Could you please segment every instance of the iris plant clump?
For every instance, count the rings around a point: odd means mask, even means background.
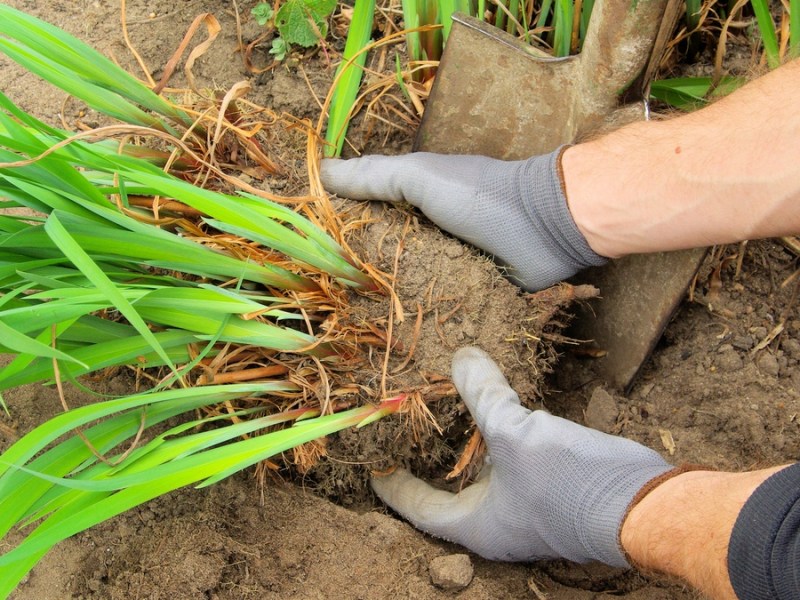
[[[23,66],[123,124],[75,134],[44,124],[0,95],[0,352],[12,357],[0,373],[0,391],[35,382],[55,384],[63,401],[63,385],[83,386],[82,375],[130,367],[151,380],[151,389],[121,398],[107,398],[60,414],[27,433],[0,455],[0,538],[22,526],[25,539],[0,556],[0,597],[6,597],[31,568],[57,542],[157,496],[188,484],[209,485],[250,465],[339,430],[368,423],[401,408],[399,396],[356,408],[358,387],[350,375],[370,337],[346,320],[348,290],[377,291],[376,278],[322,225],[325,220],[304,202],[304,215],[253,193],[229,194],[195,185],[192,169],[216,169],[206,142],[215,125],[228,124],[223,110],[208,122],[196,122],[187,108],[173,105],[80,41],[54,27],[0,4],[0,50]],[[154,138],[173,145],[170,152],[129,145],[131,136]],[[256,144],[241,141],[261,167],[270,168]]]

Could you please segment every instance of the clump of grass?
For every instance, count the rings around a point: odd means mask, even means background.
[[[65,383],[82,387],[79,376],[115,368],[132,368],[153,382],[149,391],[68,411],[33,430],[0,455],[0,537],[15,527],[37,526],[14,548],[0,556],[0,597],[5,597],[50,547],[64,538],[175,488],[191,484],[207,485],[270,456],[347,427],[362,426],[400,409],[402,397],[381,401],[379,391],[370,392],[371,405],[360,407],[349,373],[363,363],[367,345],[387,343],[385,338],[348,320],[347,291],[379,292],[380,275],[351,255],[337,230],[325,231],[332,210],[321,197],[300,198],[296,203],[303,214],[263,197],[259,190],[232,195],[193,184],[233,181],[219,165],[221,131],[229,131],[262,167],[267,159],[250,133],[237,125],[233,104],[241,90],[225,96],[213,118],[171,104],[70,35],[0,4],[0,51],[99,110],[127,123],[75,134],[41,123],[0,93],[0,352],[15,356],[0,374],[0,391],[36,381],[56,385],[62,398]],[[172,151],[156,151],[124,143],[131,136],[155,138],[172,146]],[[158,435],[151,434],[152,427],[181,414],[185,422]]]
[[[364,50],[370,39],[375,11],[375,0],[356,0],[352,18],[341,63],[336,72],[325,138],[327,143],[324,150],[325,156],[340,156],[343,147],[350,116],[350,111],[360,87],[367,54]]]
[[[439,60],[449,34],[453,13],[460,12],[478,18],[526,41],[539,44],[556,56],[564,56],[580,52],[594,5],[594,0],[507,0],[489,3],[472,0],[405,0],[402,5],[406,28],[411,29],[428,24],[438,24],[442,26],[441,31],[433,31],[427,34],[410,33],[408,37],[409,56],[412,61]]]
[[[486,21],[557,56],[564,56],[581,52],[594,4],[594,0],[507,0],[487,3],[480,0],[404,0],[402,6],[409,65],[407,74],[397,67],[397,85],[414,106],[419,116],[425,110],[421,100],[425,98],[449,33],[452,13],[461,12]],[[743,82],[743,78],[726,76],[720,63],[729,29],[746,29],[753,19],[741,16],[743,10],[753,10],[763,44],[765,59],[771,68],[788,58],[800,55],[800,35],[790,33],[800,30],[800,0],[792,0],[782,4],[779,22],[774,22],[767,3],[760,0],[740,0],[734,3],[711,0],[686,0],[684,8],[684,19],[672,42],[668,46],[668,58],[662,64],[699,56],[712,44],[718,45],[715,72],[710,78],[662,78],[651,87],[651,98],[684,110],[691,110],[729,92]],[[346,80],[338,80],[334,92],[349,100],[342,103],[350,108],[346,115],[332,113],[328,127],[326,155],[338,155],[349,118],[354,112],[352,98],[358,97],[360,73],[351,60],[351,42],[360,62],[364,55],[364,29],[354,24],[348,37],[348,49],[343,62],[354,74]],[[425,88],[409,89],[410,85],[425,81]],[[368,3],[358,0],[356,9]]]

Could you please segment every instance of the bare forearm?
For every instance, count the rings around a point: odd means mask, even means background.
[[[795,61],[748,84],[730,96],[702,110],[670,120],[637,123],[596,140],[570,148],[563,154],[562,163],[570,211],[594,251],[609,258],[635,253],[678,249],[795,233],[800,230],[800,170],[796,167],[800,150],[800,113],[796,111],[796,99],[800,89],[800,61]]]
[[[742,508],[755,489],[771,475],[785,466],[744,473],[722,473],[706,471],[695,471],[681,474],[658,486],[633,508],[623,524],[620,537],[623,547],[635,565],[642,570],[668,574],[682,578],[711,598],[717,600],[733,600],[737,598],[731,585],[727,565],[728,545],[733,527]]]

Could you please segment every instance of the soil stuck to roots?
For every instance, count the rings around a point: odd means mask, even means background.
[[[326,459],[306,472],[305,485],[346,506],[373,501],[366,483],[370,470],[382,471],[400,464],[424,477],[446,484],[445,475],[456,465],[473,430],[471,420],[448,378],[453,351],[468,344],[484,348],[500,365],[525,403],[534,408],[544,395],[545,378],[557,358],[553,343],[568,315],[563,310],[576,300],[587,300],[597,293],[591,286],[560,286],[535,294],[525,294],[501,276],[494,263],[429,224],[420,222],[413,214],[380,204],[366,207],[349,203],[340,210],[366,212],[359,217],[371,223],[352,243],[359,256],[385,272],[396,274],[394,289],[405,312],[403,321],[391,323],[391,331],[398,342],[384,370],[384,352],[375,352],[364,372],[374,379],[360,382],[370,387],[408,394],[406,412],[393,419],[383,420],[365,429],[346,431],[330,439]],[[387,302],[355,297],[351,317],[389,330]],[[481,463],[482,451],[469,460],[466,455],[462,476],[450,476],[452,486],[463,486]]]
[[[303,472],[256,479],[250,471],[203,490],[183,489],[118,517],[62,543],[36,567],[14,595],[17,599],[242,598],[446,598],[454,595],[430,584],[430,561],[464,549],[426,536],[388,514],[373,498],[366,484],[368,471],[399,463],[443,485],[460,486],[463,478],[443,481],[472,435],[471,422],[448,384],[449,363],[456,348],[474,343],[488,352],[501,366],[524,403],[649,445],[674,463],[695,462],[722,469],[742,469],[796,460],[800,449],[797,415],[800,410],[800,323],[796,311],[795,254],[771,241],[720,250],[703,269],[692,300],[683,304],[628,398],[605,389],[593,374],[591,360],[572,357],[570,345],[551,346],[547,338],[557,339],[559,319],[549,311],[575,292],[572,288],[556,288],[556,298],[528,297],[506,281],[491,262],[409,210],[339,201],[339,208],[370,221],[350,242],[361,257],[395,278],[395,287],[406,317],[391,324],[400,345],[385,370],[382,351],[374,351],[364,384],[374,389],[418,391],[428,399],[441,433],[420,417],[398,416],[329,439],[325,457]],[[207,11],[219,18],[223,32],[193,70],[199,85],[225,90],[244,78],[254,86],[249,99],[277,112],[314,120],[335,72],[325,52],[312,52],[255,76],[244,71],[237,49],[236,10],[245,44],[262,33],[249,12],[255,2],[137,0],[126,3],[131,40],[156,76],[197,14]],[[696,597],[679,584],[592,565],[585,567],[556,561],[525,565],[493,564],[470,554],[475,576],[458,598],[510,598],[591,599],[604,592],[632,599],[676,600]],[[12,0],[10,4],[66,29],[138,73],[122,40],[118,3],[107,0],[72,2]],[[62,409],[53,388],[28,386],[6,395],[12,417],[0,416],[0,448]],[[57,125],[65,95],[1,58],[0,83],[6,95],[39,117]],[[413,128],[359,117],[353,143],[369,152],[398,153],[408,150]],[[275,141],[274,152],[289,175],[263,182],[279,194],[304,193],[304,135],[288,133]],[[388,302],[354,296],[352,316],[388,329]],[[129,393],[135,382],[124,374],[113,380],[93,383],[111,394]],[[72,100],[65,105],[68,124],[100,122]],[[253,51],[253,62],[269,63],[266,44]],[[93,399],[74,394],[73,406]]]

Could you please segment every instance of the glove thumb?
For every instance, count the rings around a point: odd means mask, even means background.
[[[517,393],[512,389],[498,366],[484,351],[476,347],[465,347],[455,353],[452,364],[452,374],[453,382],[483,435],[491,452],[493,438],[497,433],[521,422],[529,415],[530,411],[521,405]]]
[[[372,477],[371,482],[372,488],[382,501],[418,528],[437,537],[465,545],[464,533],[473,530],[475,525],[474,521],[486,497],[489,486],[490,476],[485,476],[475,483],[456,494],[434,488],[405,470],[398,469],[388,476]]]

